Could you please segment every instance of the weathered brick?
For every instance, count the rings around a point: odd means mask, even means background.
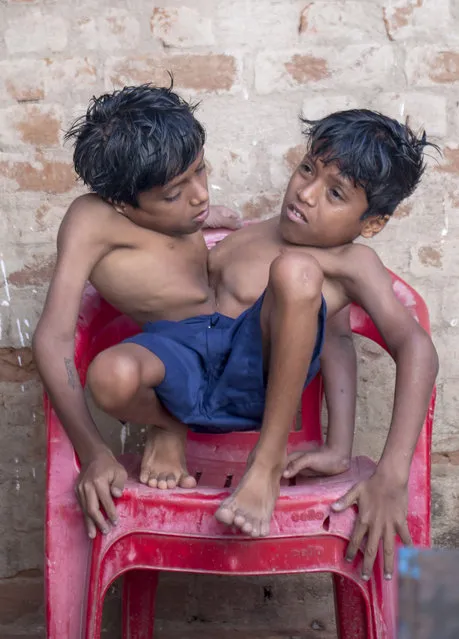
[[[33,358],[32,353],[30,348],[0,348],[0,382],[23,382],[37,377],[37,373]]]
[[[99,65],[97,61],[87,57],[81,58],[76,57],[62,58],[46,58],[46,68],[44,72],[45,92],[46,96],[56,96],[80,94],[84,94],[84,101],[87,102],[92,95],[103,92],[103,83],[99,76],[103,74],[98,69]]]
[[[55,260],[54,256],[42,258],[41,259],[36,256],[30,256],[31,258],[29,262],[23,266],[20,270],[10,273],[8,277],[9,283],[16,287],[33,286],[39,286],[50,281],[55,265]]]
[[[213,5],[215,33],[218,46],[231,50],[237,46],[249,51],[249,57],[253,51],[264,50],[268,42],[271,49],[284,48],[287,43],[297,42],[298,38],[299,14],[301,7],[297,2],[248,2],[244,0],[232,0],[232,2],[217,2]]]
[[[274,145],[269,148],[270,166],[270,178],[272,186],[280,191],[280,198],[279,205],[282,201],[282,198],[289,180],[292,174],[304,156],[306,149],[305,144],[299,144],[288,148],[284,145]],[[279,162],[279,158],[282,158],[282,162]]]
[[[330,94],[325,94],[321,92],[318,94],[312,94],[307,96],[303,102],[302,113],[303,117],[313,120],[319,119],[336,111],[366,107],[365,103],[354,96],[349,94],[338,95]]]
[[[4,34],[6,46],[10,54],[38,52],[49,50],[53,52],[63,51],[67,44],[67,23],[64,18],[54,16],[43,12],[42,10],[33,8],[28,10],[27,14],[17,19],[10,19]]]
[[[215,39],[212,27],[212,21],[205,13],[185,6],[176,8],[168,7],[155,6],[150,19],[150,26],[152,34],[161,41],[164,46],[169,47],[175,47],[210,46],[215,44]]]
[[[440,172],[450,173],[459,176],[459,148],[444,147],[443,152],[443,157],[439,164],[435,169]]]
[[[445,457],[445,453],[454,453],[453,459],[437,459],[437,463],[455,463],[458,455],[453,452],[459,450],[459,433],[457,427],[457,412],[459,408],[459,377],[455,376],[459,370],[459,353],[457,348],[452,349],[448,341],[452,340],[457,341],[459,336],[459,326],[447,328],[446,333],[438,335],[435,340],[440,355],[440,370],[437,396],[436,417],[433,432],[434,437],[433,450]]]
[[[73,199],[75,193],[60,195],[48,194],[36,191],[32,192],[18,191],[14,192],[5,192],[2,197],[3,212],[0,218],[0,237],[8,238],[11,245],[26,243],[30,244],[47,243],[54,247],[59,225],[67,208]]]
[[[443,263],[444,255],[443,248],[439,242],[432,244],[421,244],[417,245],[411,249],[411,261],[410,266],[413,274],[419,276],[425,276],[431,274],[438,274],[444,265]]]
[[[1,99],[9,98],[19,102],[37,101],[44,99],[44,72],[46,64],[44,60],[38,60],[27,58],[19,58],[15,59],[5,60],[0,61],[0,81]]]
[[[30,614],[36,613],[42,609],[43,605],[43,580],[40,574],[34,577],[20,576],[8,579],[0,580],[0,624],[11,624]],[[39,571],[31,571],[33,576]]]
[[[47,147],[60,145],[62,134],[63,110],[59,105],[29,104],[22,104],[0,110],[0,144],[14,147],[21,143]]]
[[[341,93],[351,87],[356,88],[361,86],[376,87],[384,83],[395,85],[402,80],[401,72],[396,63],[395,51],[391,45],[352,45],[342,48],[338,56],[335,48],[319,46],[293,50],[262,53],[257,56],[255,64],[255,85],[258,93],[263,94],[280,91],[309,88],[333,88]]]
[[[436,302],[441,311],[441,315],[444,323],[446,326],[450,326],[459,330],[459,308],[457,302],[457,283],[456,279],[449,277],[446,281],[441,293],[441,304],[438,303],[438,295]]]
[[[173,73],[175,87],[179,89],[188,89],[198,92],[231,92],[238,78],[238,62],[233,56],[225,54],[190,54],[188,55],[175,55],[164,57],[141,56],[129,58],[112,58],[107,61],[106,68],[106,88],[119,87],[131,84],[139,84],[147,82],[152,82],[158,85],[168,86],[170,82],[168,71]]]
[[[382,13],[377,3],[368,3],[355,0],[320,0],[307,3],[300,14],[298,28],[300,36],[300,41],[304,39],[309,44],[313,41],[329,43],[332,39],[346,43],[373,43],[378,40],[382,41],[386,39],[386,33]]]
[[[245,190],[253,188],[254,183],[258,186],[258,178],[254,177],[252,169],[255,164],[255,158],[256,150],[248,148],[240,148],[239,144],[234,144],[229,148],[213,148],[211,144],[206,148],[206,159],[212,167],[211,175],[209,182],[211,192],[215,192],[223,188],[226,190],[226,185],[230,184],[236,189]]]
[[[390,40],[403,40],[414,39],[433,42],[446,35],[451,28],[451,18],[449,4],[449,0],[384,0],[382,10],[387,33]]]
[[[67,162],[49,160],[44,158],[27,161],[8,154],[0,154],[0,179],[5,178],[13,184],[17,189],[27,191],[41,191],[49,193],[64,193],[72,189],[76,183],[76,176],[73,169],[73,165]]]
[[[441,95],[411,92],[404,92],[402,93],[380,93],[371,103],[371,107],[381,112],[402,122],[408,121],[411,128],[415,131],[425,129],[430,139],[432,136],[443,137],[447,134],[447,98]]]
[[[254,197],[243,203],[242,208],[244,218],[250,220],[267,218],[280,213],[280,206],[282,202],[282,195],[279,193],[264,193],[255,197]]]
[[[6,293],[2,274],[0,271],[0,346],[5,347],[13,346],[18,348],[30,346],[33,333],[42,309],[46,294],[47,284],[35,287],[26,287],[18,289],[9,285],[8,294]],[[3,259],[3,266],[8,265],[9,259],[5,256],[4,260],[0,255],[0,267]]]
[[[427,45],[420,47],[415,47],[411,48],[407,51],[406,64],[406,70],[408,82],[412,85],[417,86],[455,85],[459,80],[459,49],[439,46]]]
[[[102,15],[94,17],[87,13],[83,16],[77,19],[75,27],[76,33],[76,44],[88,50],[101,49],[105,51],[114,51],[118,49],[128,49],[137,48],[139,44],[140,26],[137,18],[128,11],[124,9],[118,9],[112,8]]]
[[[444,395],[443,400],[451,398],[451,404],[455,406],[455,394],[452,393],[452,386],[455,380],[459,379],[459,350],[458,329],[457,325],[451,326],[444,329],[436,340],[436,343],[439,355],[441,371],[440,372],[440,378],[444,384],[447,379],[449,383],[446,385],[447,393],[449,390],[449,396]],[[453,411],[451,411],[449,415],[451,418]]]
[[[458,486],[459,470],[457,466],[451,464],[445,465],[436,463],[433,467],[432,480],[433,504],[433,543],[442,547],[459,547],[459,510],[458,508],[459,496]]]

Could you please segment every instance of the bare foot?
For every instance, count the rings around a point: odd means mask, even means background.
[[[183,435],[156,427],[151,425],[149,432],[141,465],[140,482],[154,488],[164,489],[183,488],[193,488],[197,485],[195,478],[188,473],[185,460],[185,430]]]
[[[253,537],[268,536],[270,528],[270,521],[280,489],[280,480],[283,468],[282,466],[277,470],[259,464],[255,460],[248,467],[234,493],[221,504],[215,515],[218,521],[230,526],[234,525],[244,533]]]

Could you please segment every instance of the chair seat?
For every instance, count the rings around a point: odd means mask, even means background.
[[[241,539],[245,535],[219,523],[213,515],[223,500],[230,495],[233,486],[237,485],[246,465],[240,463],[228,464],[224,467],[217,461],[199,458],[188,458],[188,466],[192,474],[199,477],[198,486],[194,489],[175,489],[161,490],[148,487],[138,482],[140,460],[138,456],[125,455],[120,458],[129,476],[122,498],[117,501],[119,523],[105,538],[107,544],[126,534],[148,533],[172,535]],[[328,533],[349,538],[354,520],[353,510],[339,514],[331,512],[330,506],[357,482],[370,476],[376,465],[368,457],[353,458],[350,469],[345,473],[331,477],[311,478],[297,477],[294,485],[284,480],[271,523],[270,537],[293,536],[305,536]]]

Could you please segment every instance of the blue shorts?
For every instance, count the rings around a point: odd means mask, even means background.
[[[198,316],[180,321],[163,320],[144,324],[143,332],[124,341],[143,346],[158,357],[165,365],[165,378],[155,389],[159,399],[171,414],[197,432],[220,433],[234,431],[256,430],[260,428],[264,410],[266,390],[266,377],[264,373],[260,315],[264,294],[254,304],[235,319],[218,313]],[[320,354],[323,346],[326,315],[326,305],[323,297],[318,319],[318,328],[315,346],[309,370],[305,374],[305,386],[313,379],[320,369]]]

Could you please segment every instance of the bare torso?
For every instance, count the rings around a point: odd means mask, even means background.
[[[166,236],[137,226],[114,211],[110,218],[111,228],[110,234],[115,240],[114,245],[98,262],[92,270],[90,281],[107,301],[139,323],[163,319],[178,320],[202,314],[212,313],[215,309],[214,295],[208,284],[207,263],[208,250],[201,232],[179,237]],[[123,238],[122,245],[117,238]]]
[[[325,278],[323,288],[323,294],[327,303],[328,314],[332,316],[349,302],[337,278],[338,272],[337,265],[340,257],[349,247],[323,249],[287,244],[278,233],[278,217],[245,227],[229,236],[212,250],[209,255],[209,273],[211,286],[215,292],[218,311],[233,318],[237,316],[256,301],[267,286],[270,266],[274,259],[283,252],[288,251],[310,254],[318,261],[324,272]]]

